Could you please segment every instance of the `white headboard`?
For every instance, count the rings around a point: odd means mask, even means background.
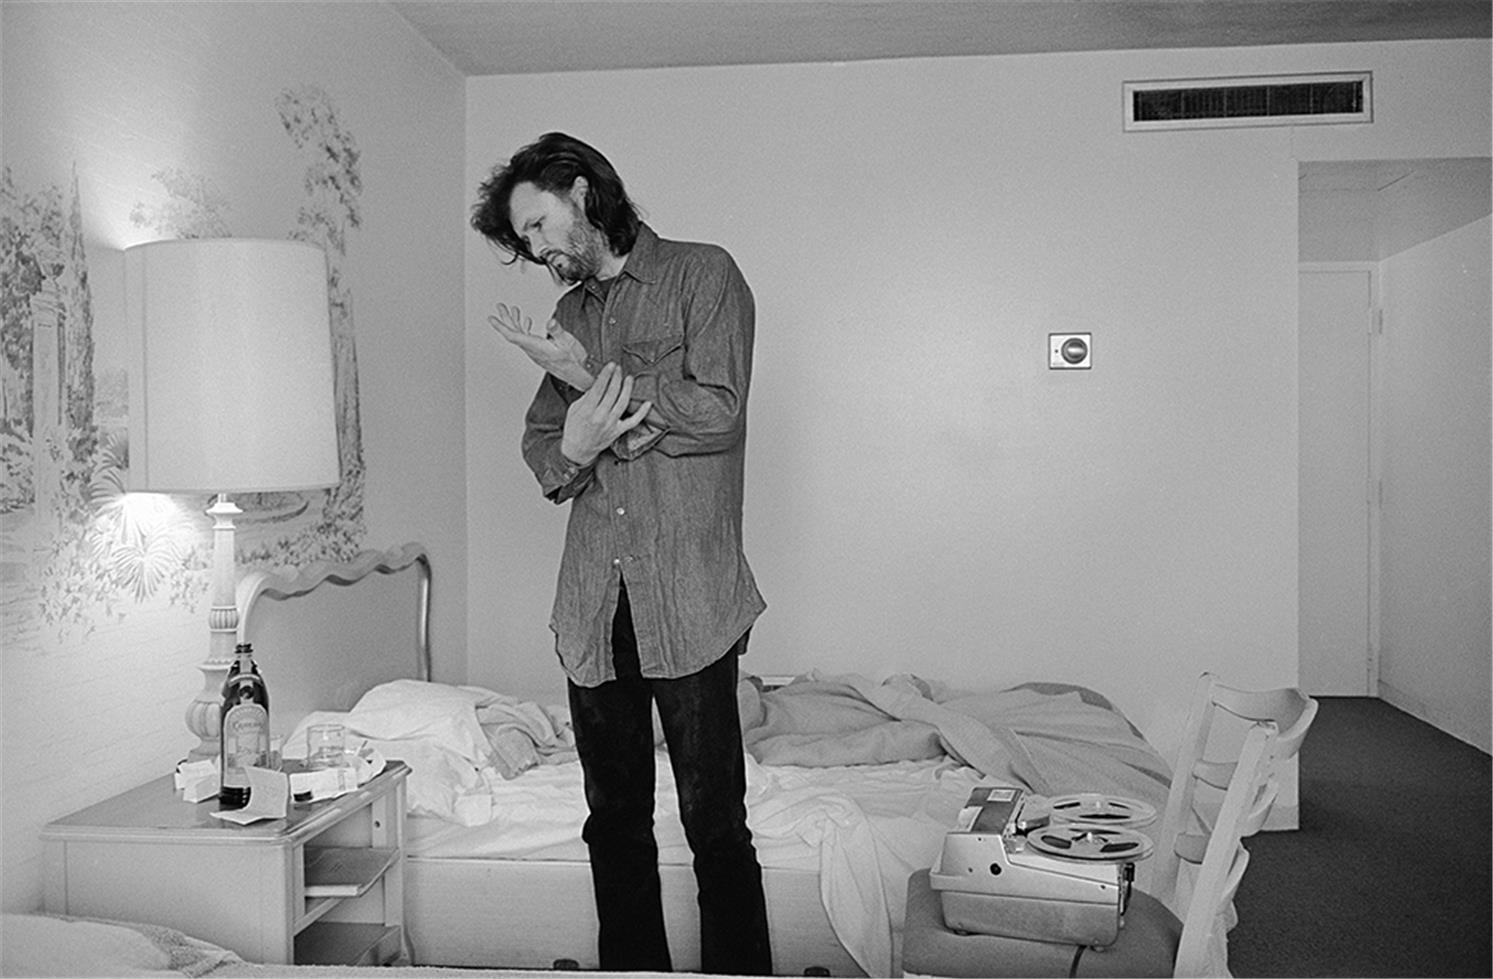
[[[304,715],[314,710],[348,711],[370,687],[398,678],[431,679],[429,628],[431,565],[423,545],[411,543],[388,551],[365,551],[347,563],[317,562],[291,577],[256,571],[247,574],[239,581],[236,597],[239,615],[238,642],[250,642],[269,689],[272,732],[286,735]]]

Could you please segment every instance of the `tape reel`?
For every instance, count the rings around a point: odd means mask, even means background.
[[[1027,841],[1033,848],[1048,855],[1093,862],[1133,862],[1149,856],[1155,846],[1148,837],[1132,829],[1074,822],[1076,823],[1056,823],[1028,833]]]
[[[1154,821],[1157,814],[1155,808],[1142,801],[1096,793],[1079,793],[1049,799],[1052,820],[1071,824],[1077,822],[1124,828],[1136,828],[1148,825]]]

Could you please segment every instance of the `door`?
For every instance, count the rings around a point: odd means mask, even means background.
[[[1376,601],[1374,548],[1377,481],[1372,478],[1372,395],[1375,283],[1372,268],[1345,266],[1341,268],[1303,268],[1299,277],[1299,634],[1301,688],[1310,694],[1360,696],[1373,695],[1376,685],[1374,654]]]

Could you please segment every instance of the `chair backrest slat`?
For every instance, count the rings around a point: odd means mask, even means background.
[[[1209,757],[1210,738],[1218,726],[1220,735],[1238,734],[1221,730],[1227,725],[1246,729],[1260,722],[1272,723],[1276,730],[1268,760],[1271,771],[1296,754],[1317,712],[1317,702],[1294,687],[1252,692],[1224,684],[1213,673],[1203,673],[1195,687],[1175,766],[1172,786],[1156,833],[1154,855],[1137,867],[1138,885],[1182,917],[1186,909],[1178,906],[1178,883],[1183,863],[1198,865],[1211,830],[1209,807],[1237,776],[1238,757]],[[1250,808],[1241,828],[1245,837],[1260,830],[1279,791],[1275,785]]]

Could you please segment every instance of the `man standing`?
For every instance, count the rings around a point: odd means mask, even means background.
[[[517,309],[500,304],[492,325],[547,371],[527,413],[522,453],[548,499],[571,506],[551,624],[564,670],[589,812],[582,836],[588,845],[600,928],[601,969],[670,971],[653,831],[654,763],[652,704],[656,703],[678,790],[681,819],[694,858],[701,926],[701,968],[708,973],[771,974],[771,960],[761,873],[746,821],[744,758],[736,698],[737,665],[752,624],[765,606],[742,550],[741,531],[746,414],[754,332],[754,298],[730,254],[715,245],[662,240],[641,220],[613,167],[600,152],[571,136],[551,132],[515,154],[482,184],[471,225],[512,260],[535,262],[569,285],[542,335]]]

